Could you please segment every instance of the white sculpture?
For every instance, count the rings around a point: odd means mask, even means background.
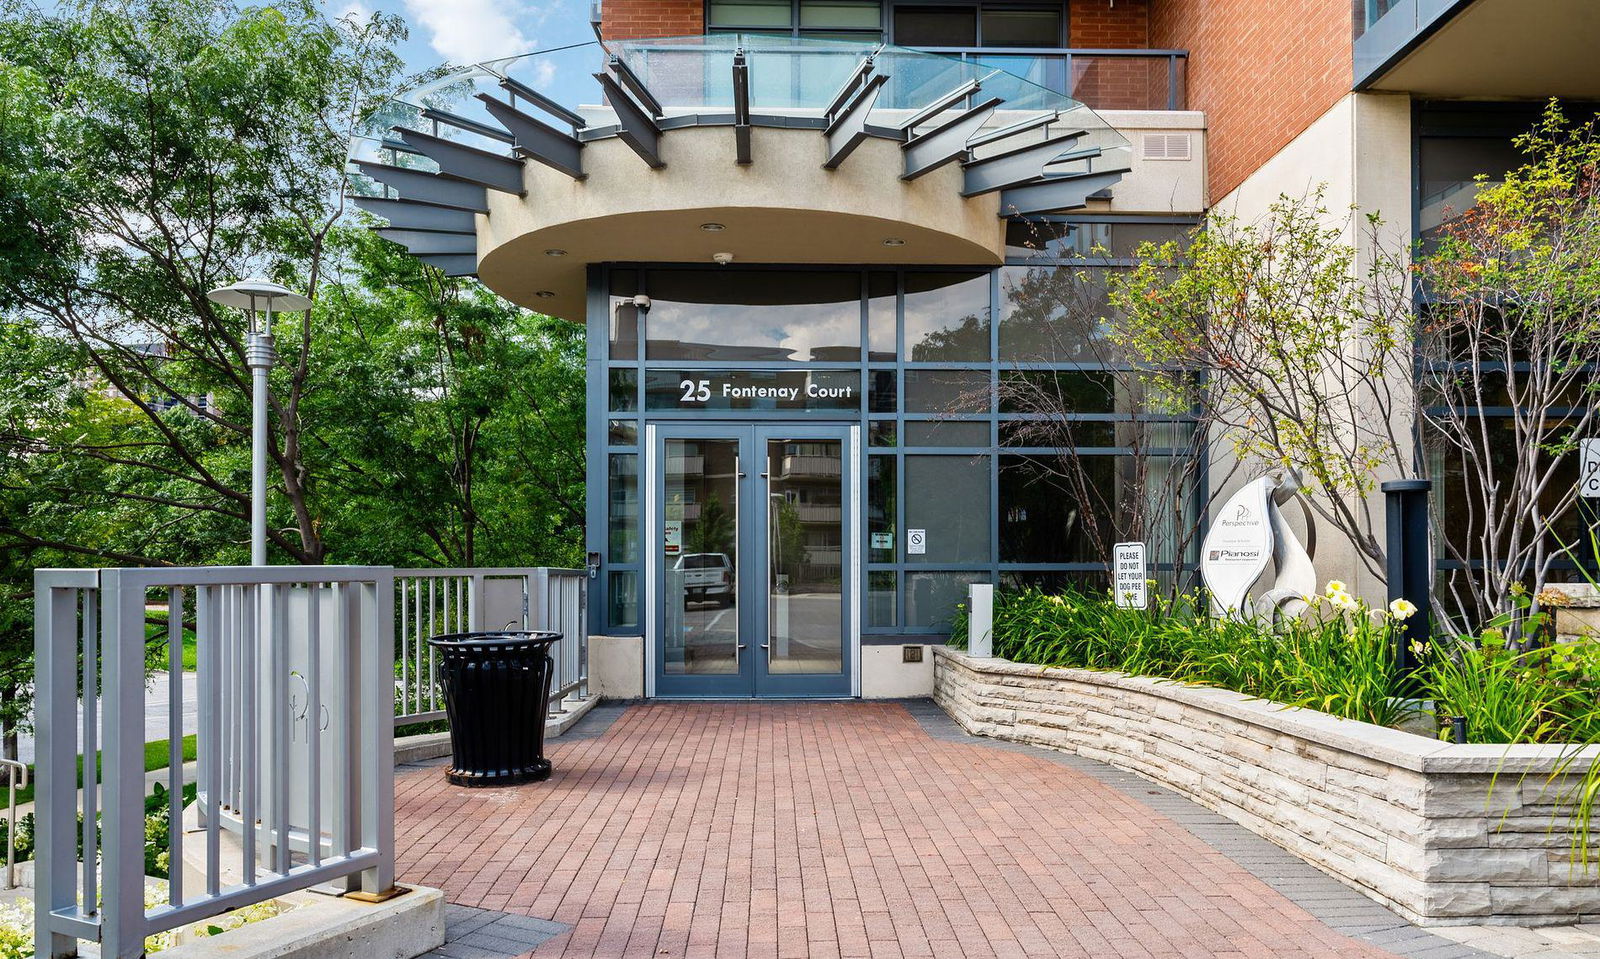
[[[1271,564],[1275,577],[1254,604],[1254,613],[1266,617],[1297,616],[1307,608],[1306,597],[1317,592],[1317,580],[1312,561],[1315,548],[1315,528],[1313,518],[1302,497],[1301,505],[1306,519],[1308,545],[1302,545],[1282,515],[1280,507],[1302,493],[1298,476],[1292,473],[1285,476],[1262,477],[1245,486],[1221,507],[1202,545],[1201,572],[1217,612],[1237,616],[1251,611],[1250,593]]]

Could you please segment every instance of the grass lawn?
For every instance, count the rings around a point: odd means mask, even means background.
[[[165,626],[147,622],[146,626],[147,646],[147,666],[152,669],[165,670],[169,664],[166,637],[167,631]],[[185,672],[197,671],[196,637],[193,630],[185,629],[183,633],[182,666]]]
[[[169,739],[149,742],[145,744],[144,766],[145,772],[167,768],[169,764]],[[183,738],[182,753],[184,762],[191,762],[197,758],[196,735],[189,735]],[[31,802],[34,798],[34,767],[29,765],[29,786],[18,790],[17,799],[19,803]],[[83,755],[77,756],[77,784],[81,788],[83,784]],[[4,807],[0,805],[0,813],[4,813]],[[97,753],[97,758],[104,755]]]

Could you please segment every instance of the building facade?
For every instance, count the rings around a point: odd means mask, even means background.
[[[630,678],[620,689],[647,696],[895,696],[925,693],[932,676],[921,646],[942,641],[969,584],[1104,584],[1110,517],[1149,488],[1150,450],[1135,458],[1127,429],[1151,417],[1113,374],[1117,360],[1088,326],[1028,282],[1036,270],[1068,267],[1091,305],[1142,241],[1182,237],[1212,207],[1252,219],[1280,196],[1324,190],[1329,208],[1381,213],[1391,238],[1406,243],[1470,200],[1472,177],[1513,165],[1506,139],[1546,95],[1588,98],[1600,92],[1595,65],[1569,49],[1569,37],[1594,35],[1596,12],[1580,2],[1549,3],[1581,27],[1566,32],[1512,13],[1512,0],[1328,3],[1309,0],[608,0],[597,8],[598,44],[462,70],[410,96],[354,158],[387,235],[449,272],[475,275],[510,300],[587,325],[588,537],[591,631]],[[1012,401],[1014,383],[1048,383],[1092,484],[1064,484],[1031,424],[1044,415]],[[1209,474],[1203,468],[1176,494],[1196,505],[1181,521],[1199,528]],[[1152,556],[1158,575],[1193,563],[1192,541]],[[1359,582],[1359,564],[1331,549],[1318,566]],[[1187,456],[1183,416],[1171,416],[1166,458]],[[1461,65],[1494,44],[1491,68]],[[1531,78],[1515,66],[1552,50]]]

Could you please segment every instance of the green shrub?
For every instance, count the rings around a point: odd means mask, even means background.
[[[1112,671],[1226,688],[1292,706],[1304,706],[1347,718],[1387,725],[1399,722],[1405,706],[1393,696],[1392,654],[1394,613],[1369,609],[1350,597],[1342,584],[1333,583],[1311,617],[1270,625],[1261,621],[1211,616],[1202,597],[1186,595],[1164,609],[1138,610],[1118,608],[1109,597],[1075,592],[1053,595],[1034,589],[1001,592],[995,597],[994,654],[1016,662]],[[958,613],[954,636],[966,636],[966,610]]]

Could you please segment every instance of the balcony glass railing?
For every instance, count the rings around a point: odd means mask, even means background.
[[[999,69],[1065,95],[1096,110],[1186,110],[1186,78],[1187,50],[1111,49],[926,48],[931,52]]]

